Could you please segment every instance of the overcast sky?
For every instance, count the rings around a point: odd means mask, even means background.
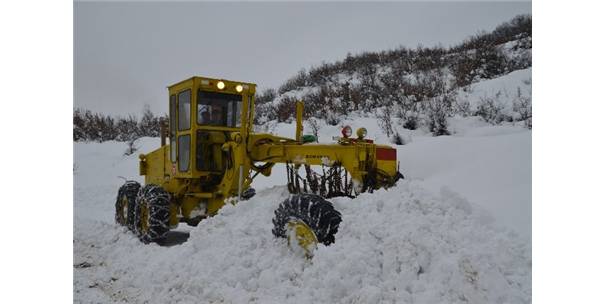
[[[149,104],[155,113],[167,112],[167,86],[195,75],[214,77],[257,83],[260,88],[277,87],[300,69],[344,58],[348,52],[377,51],[403,46],[414,47],[420,44],[431,46],[438,44],[445,46],[456,44],[465,38],[482,30],[490,31],[497,25],[519,14],[530,14],[531,2],[395,3],[162,3],[77,2],[74,7],[74,32],[75,106],[110,114],[140,113],[145,103]]]

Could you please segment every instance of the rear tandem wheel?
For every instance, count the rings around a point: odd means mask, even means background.
[[[115,221],[120,225],[128,227],[129,230],[134,231],[134,218],[135,206],[137,195],[141,187],[139,183],[135,181],[126,181],[119,189],[115,205]]]

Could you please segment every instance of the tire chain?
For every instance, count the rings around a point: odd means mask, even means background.
[[[134,231],[135,215],[135,211],[136,199],[140,190],[141,186],[138,182],[134,181],[126,181],[120,188],[116,200],[116,211],[115,218],[116,222],[120,224],[120,219],[122,216],[121,200],[125,194],[127,198],[127,214],[126,223],[125,223],[129,230]]]
[[[306,223],[314,232],[319,242],[328,245],[334,243],[336,234],[341,220],[341,214],[333,207],[331,203],[318,195],[306,193],[292,195],[280,204],[278,208],[274,211],[275,216],[272,220],[274,227],[271,232],[277,237],[286,238],[286,224],[293,219],[297,219]]]
[[[141,188],[137,196],[135,207],[135,232],[143,242],[147,243],[159,240],[165,237],[169,230],[169,220],[170,214],[169,210],[170,198],[170,194],[165,191],[162,187],[152,184],[148,184]],[[147,232],[141,230],[140,228],[142,219],[141,216],[141,205],[147,203],[149,215],[148,228]]]

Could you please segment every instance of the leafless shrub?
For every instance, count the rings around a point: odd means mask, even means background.
[[[333,112],[329,112],[325,114],[327,124],[331,125],[332,126],[337,126],[341,121],[340,117],[334,113]]]
[[[419,126],[419,113],[417,112],[408,112],[404,118],[404,120],[403,127],[410,130],[416,130]]]
[[[518,87],[517,95],[516,99],[513,104],[513,110],[518,116],[518,121],[523,121],[526,128],[532,129],[532,103],[530,97],[522,96],[520,87]]]
[[[469,100],[464,98],[456,98],[452,105],[453,107],[453,112],[454,114],[458,114],[464,117],[470,116],[472,113],[471,106]]]
[[[284,122],[288,120],[294,116],[294,111],[296,102],[296,98],[287,96],[283,96],[280,101],[276,109],[277,114],[277,118],[279,122]]]
[[[389,108],[385,108],[381,110],[380,110],[377,116],[379,126],[387,136],[389,138],[391,138],[392,134],[394,134],[394,132],[391,119],[391,112]]]
[[[308,75],[305,69],[301,69],[296,75],[289,79],[278,89],[278,93],[280,94],[303,87],[307,86],[308,84]]]
[[[135,140],[131,140],[127,142],[127,149],[124,153],[125,156],[127,156],[131,155],[137,151],[138,149],[138,148],[135,144]]]
[[[447,117],[449,109],[448,103],[444,101],[445,97],[435,97],[425,103],[426,122],[430,132],[435,136],[446,135],[450,135],[450,132],[448,130]]]
[[[320,127],[319,122],[316,118],[310,117],[312,118],[307,119],[307,123],[309,126],[311,130],[311,131],[316,138],[318,138],[319,131]]]
[[[405,143],[405,142],[402,136],[396,131],[391,140],[392,143],[398,145],[404,145]]]
[[[492,124],[496,124],[500,123],[505,120],[505,115],[503,114],[504,106],[499,102],[494,99],[496,98],[488,97],[480,97],[480,103],[477,109],[474,114],[483,118],[487,122]]]
[[[255,104],[258,105],[264,104],[272,101],[277,97],[277,93],[275,89],[265,89],[262,93],[258,94],[258,92],[255,97]]]
[[[419,104],[414,96],[408,96],[400,99],[395,105],[396,111],[395,110],[396,115],[403,127],[407,129],[414,130],[418,128],[419,124]]]

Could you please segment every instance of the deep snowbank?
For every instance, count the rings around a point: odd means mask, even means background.
[[[76,302],[91,303],[116,301],[163,303],[189,302],[328,303],[527,303],[531,301],[531,251],[529,241],[513,234],[498,221],[493,224],[492,217],[500,218],[485,206],[498,203],[498,196],[515,190],[511,183],[480,184],[487,198],[470,202],[449,188],[464,194],[464,182],[453,185],[453,181],[470,179],[473,184],[487,177],[481,175],[493,171],[490,163],[509,163],[519,158],[528,171],[530,159],[529,132],[519,128],[494,130],[489,127],[485,131],[461,132],[461,136],[431,138],[411,135],[411,144],[400,147],[398,155],[409,178],[390,190],[361,195],[355,199],[339,198],[331,200],[344,217],[335,242],[330,248],[321,246],[311,262],[298,257],[287,248],[285,240],[274,238],[271,234],[273,211],[288,194],[283,186],[260,189],[284,183],[279,168],[265,181],[254,198],[234,206],[228,205],[215,217],[203,222],[196,228],[179,228],[191,234],[186,243],[164,248],[156,244],[143,245],[130,233],[113,223],[113,206],[117,189],[123,181],[118,176],[137,179],[137,153],[124,157],[125,143],[75,143],[74,228],[74,297]],[[506,172],[502,181],[519,178],[521,184],[527,180],[525,168]],[[149,151],[159,146],[159,140],[147,138],[137,143],[142,151]],[[501,151],[499,155],[481,157],[479,153]],[[507,147],[517,142],[519,151],[512,153]],[[439,151],[448,151],[452,158],[442,159]],[[477,151],[480,141],[486,147],[475,154],[465,148]],[[463,170],[471,170],[468,176],[457,176]],[[524,187],[521,196],[531,195]],[[326,130],[323,136],[328,136],[332,130]],[[428,160],[440,159],[437,163]]]
[[[421,180],[424,186],[435,191],[443,187],[447,187],[462,195],[473,204],[488,211],[497,221],[499,225],[503,225],[515,231],[530,243],[531,233],[531,200],[532,182],[531,147],[532,143],[531,132],[520,128],[495,127],[491,126],[476,129],[464,136],[420,137],[415,137],[413,143],[399,148],[398,158],[408,177]]]
[[[76,263],[89,262],[91,267],[76,270],[75,285],[77,291],[84,294],[101,289],[111,300],[148,301],[155,303],[171,303],[180,301],[241,303],[246,302],[273,303],[372,303],[383,302],[450,303],[464,302],[481,303],[515,303],[530,302],[530,253],[523,244],[485,223],[483,215],[475,213],[465,200],[449,192],[434,196],[413,182],[403,182],[395,189],[361,196],[355,199],[335,199],[335,205],[343,214],[343,222],[335,244],[329,247],[320,247],[312,261],[307,261],[294,254],[288,249],[284,240],[274,238],[271,233],[273,211],[286,194],[283,187],[266,190],[250,201],[224,208],[220,214],[192,230],[190,239],[182,245],[166,248],[155,245],[143,245],[123,229],[105,222],[76,222],[85,229],[76,229],[75,237]]]

